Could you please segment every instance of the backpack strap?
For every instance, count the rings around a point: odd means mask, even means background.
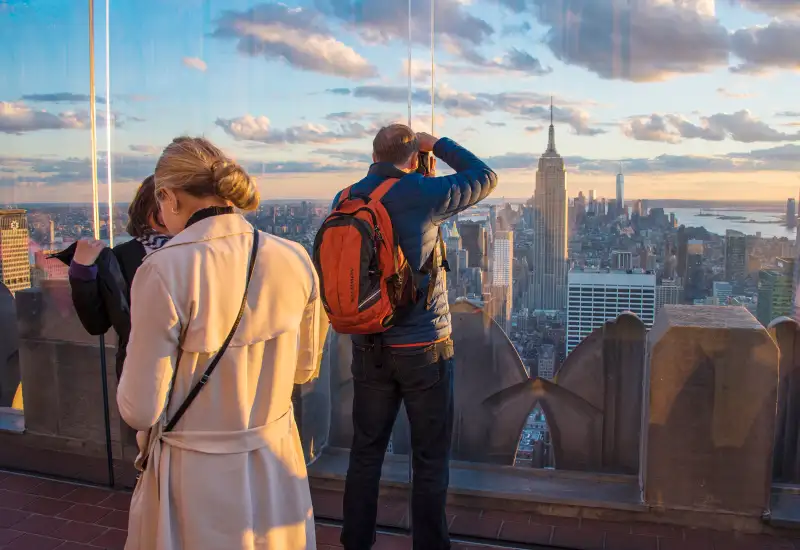
[[[350,198],[350,194],[352,186],[349,186],[346,188],[340,193],[338,202],[337,203],[335,209],[341,207],[341,206],[344,202]]]
[[[431,265],[429,272],[429,278],[426,296],[426,309],[432,305],[433,296],[439,277],[441,271],[449,272],[450,270],[446,253],[446,246],[444,242],[441,226],[438,227],[437,241],[434,245],[429,261]],[[440,249],[440,262],[436,262],[436,251],[437,245]]]
[[[386,194],[399,180],[399,178],[389,178],[384,181],[375,189],[369,194],[369,197],[374,200],[381,201]]]

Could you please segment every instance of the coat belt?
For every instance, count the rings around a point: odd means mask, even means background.
[[[161,442],[175,448],[208,454],[236,454],[249,452],[266,447],[273,441],[279,440],[287,434],[291,434],[294,421],[293,409],[291,408],[280,417],[260,427],[238,431],[172,431],[161,435]]]

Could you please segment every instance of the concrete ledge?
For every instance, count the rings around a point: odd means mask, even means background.
[[[577,518],[587,522],[597,520],[616,524],[643,523],[693,529],[698,528],[741,533],[783,533],[785,528],[800,528],[790,521],[772,525],[760,517],[754,518],[746,514],[650,506],[642,503],[638,480],[635,476],[573,472],[506,467],[452,461],[448,503],[453,506],[473,510],[519,512],[552,518],[554,522]],[[329,494],[333,500],[343,492],[349,452],[345,449],[327,448],[308,469],[311,489]],[[407,457],[403,455],[387,455],[382,474],[381,499],[407,500],[410,488]],[[800,494],[797,506],[800,512]],[[336,506],[327,508],[337,510]]]

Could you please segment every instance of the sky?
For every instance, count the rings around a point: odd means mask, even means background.
[[[784,200],[800,191],[800,39],[800,0],[412,0],[412,125],[418,132],[431,130],[431,95],[434,100],[434,133],[454,139],[485,160],[501,177],[495,197],[526,198],[533,194],[536,163],[546,146],[552,96],[557,149],[567,162],[569,196],[595,188],[599,196],[613,196],[615,174],[621,165],[626,178],[626,198]],[[139,182],[153,170],[160,151],[177,135],[205,135],[257,177],[263,198],[327,198],[364,175],[370,159],[372,137],[383,124],[408,120],[408,5],[406,0],[111,0],[107,26],[106,2],[96,0],[94,22],[98,177],[101,200],[107,199],[110,180],[115,201],[128,201]],[[55,0],[0,0],[0,204],[90,201],[91,175],[89,16],[86,3]],[[431,1],[434,5],[435,77],[431,94]]]

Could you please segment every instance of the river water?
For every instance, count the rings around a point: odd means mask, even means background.
[[[759,211],[724,209],[705,209],[701,210],[696,208],[664,208],[666,214],[674,212],[678,220],[678,224],[690,227],[705,227],[708,232],[724,235],[727,229],[737,230],[748,235],[756,235],[759,231],[764,238],[779,237],[785,237],[795,241],[796,229],[787,228],[784,221],[785,213],[777,211]],[[743,216],[747,220],[725,220],[717,218],[716,215],[731,216]],[[716,216],[699,216],[701,212],[705,214],[713,214]]]

